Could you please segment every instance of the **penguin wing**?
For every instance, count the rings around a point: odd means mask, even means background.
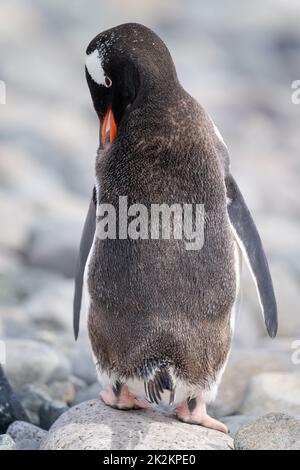
[[[269,336],[273,338],[276,336],[278,327],[277,308],[273,285],[268,263],[258,231],[252,217],[239,188],[232,175],[225,176],[225,182],[228,200],[227,209],[232,230],[249,268],[256,286],[260,303],[266,326]]]
[[[75,276],[75,288],[73,304],[73,326],[75,339],[79,338],[78,337],[79,331],[80,315],[82,299],[82,295],[84,275],[85,267],[93,242],[95,232],[96,224],[96,190],[94,187],[93,194],[85,221],[81,238]]]
[[[241,192],[235,180],[230,173],[230,161],[228,149],[217,127],[210,118],[211,123],[213,127],[213,136],[217,153],[223,169],[227,196],[227,210],[232,230],[234,234],[236,241],[242,252],[253,278],[257,291],[267,330],[270,337],[274,338],[277,334],[278,324],[277,305],[271,276],[267,260],[259,233]]]

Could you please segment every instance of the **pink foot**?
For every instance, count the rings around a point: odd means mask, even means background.
[[[186,423],[197,424],[202,426],[220,431],[227,434],[229,432],[228,429],[224,424],[208,415],[206,409],[206,405],[200,397],[198,397],[189,401],[185,401],[179,404],[176,408],[176,414],[178,419]]]
[[[150,404],[145,400],[136,398],[129,390],[126,385],[122,385],[119,393],[115,393],[111,384],[108,387],[100,392],[100,397],[106,405],[115,408],[122,410],[141,409],[146,409],[150,407]]]

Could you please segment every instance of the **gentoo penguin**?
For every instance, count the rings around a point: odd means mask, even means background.
[[[94,107],[100,122],[100,142],[95,165],[95,186],[81,241],[74,301],[74,331],[77,339],[83,286],[87,289],[89,301],[88,312],[88,328],[93,354],[100,379],[106,386],[100,395],[107,405],[121,409],[145,408],[151,403],[169,402],[175,406],[177,416],[180,420],[227,432],[227,426],[207,415],[206,404],[214,399],[228,358],[233,332],[235,306],[239,287],[239,256],[242,251],[253,275],[269,336],[275,337],[277,330],[277,308],[269,269],[260,238],[252,218],[230,169],[228,150],[218,130],[206,112],[180,85],[171,56],[166,46],[154,32],[139,24],[130,23],[115,27],[96,36],[86,48],[86,76]],[[127,197],[128,205],[142,204],[149,209],[152,204],[202,204],[205,210],[203,247],[199,250],[187,250],[183,239],[171,239],[116,236],[97,237],[97,229],[103,218],[102,205],[113,205],[118,218],[119,196]],[[110,132],[106,132],[110,120]]]

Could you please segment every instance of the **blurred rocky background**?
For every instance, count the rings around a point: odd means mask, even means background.
[[[99,391],[90,355],[84,318],[79,341],[74,343],[72,329],[73,275],[79,239],[93,184],[93,170],[98,138],[98,125],[85,81],[84,67],[85,47],[99,31],[127,21],[138,21],[154,29],[167,43],[175,61],[180,79],[185,88],[202,103],[214,119],[230,149],[233,173],[237,179],[260,230],[271,267],[279,306],[280,323],[278,339],[267,339],[254,286],[245,267],[241,298],[232,356],[213,412],[220,417],[226,416],[233,434],[242,425],[270,412],[267,419],[255,423],[250,444],[247,440],[252,428],[241,436],[236,446],[243,448],[252,447],[258,429],[273,429],[276,423],[280,440],[290,447],[287,435],[295,439],[291,430],[300,429],[294,416],[300,414],[300,364],[291,358],[300,344],[300,105],[291,104],[292,82],[300,78],[300,4],[298,0],[209,1],[153,0],[88,0],[2,0],[0,8],[0,79],[6,83],[6,104],[0,104],[0,337],[5,342],[7,351],[5,370],[30,419],[39,429],[17,422],[0,441],[0,448],[37,448],[47,429],[69,406],[97,396]]]

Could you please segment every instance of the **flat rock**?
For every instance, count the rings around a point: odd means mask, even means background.
[[[7,358],[7,362],[5,366],[5,371],[12,385],[15,389],[19,389],[22,385],[30,383],[46,383],[50,381],[67,379],[70,371],[69,363],[65,356],[59,353],[45,344],[35,341],[19,339],[8,339],[6,342]]]
[[[18,450],[34,450],[38,449],[41,441],[46,436],[47,432],[38,427],[27,422],[20,421],[16,421],[10,425],[7,431],[7,433],[14,441]]]
[[[300,417],[296,417],[281,413],[270,413],[245,426],[240,429],[235,437],[234,444],[236,450],[300,450]]]
[[[91,400],[75,406],[61,416],[50,429],[48,434],[41,444],[40,449],[47,450],[65,449],[92,450],[102,449],[109,450],[145,449],[150,450],[197,450],[230,450],[234,444],[231,437],[222,433],[195,425],[191,425],[179,422],[174,417],[159,413],[153,410],[125,411],[116,410],[108,407],[99,400]]]
[[[300,374],[292,373],[263,373],[252,378],[247,394],[241,409],[242,414],[259,416],[270,412],[287,413],[298,415],[300,415]]]

